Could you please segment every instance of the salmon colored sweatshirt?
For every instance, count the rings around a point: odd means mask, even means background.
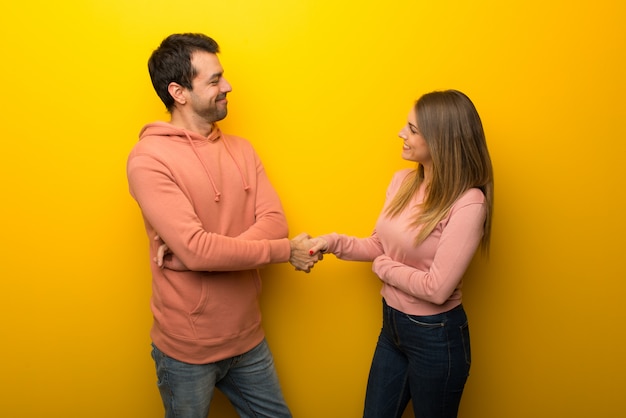
[[[184,271],[163,270],[151,261],[152,285],[151,307],[154,319],[151,335],[154,344],[166,354],[180,361],[196,364],[214,362],[249,351],[264,339],[259,302],[261,283],[258,268],[269,264],[288,261],[290,256],[287,223],[279,197],[269,181],[260,159],[249,142],[241,138],[223,134],[216,125],[208,138],[161,121],[144,126],[140,134],[140,140],[131,151],[127,164],[127,175],[131,194],[140,206],[150,244],[150,260],[154,260],[159,244],[153,239],[157,234],[190,270]]]
[[[420,230],[411,225],[415,215],[414,211],[423,200],[425,187],[423,185],[406,210],[393,219],[388,218],[381,212],[371,237],[359,238],[334,233],[323,236],[330,245],[326,252],[335,254],[339,259],[358,261],[373,261],[372,268],[382,282],[381,293],[388,305],[402,312],[412,315],[432,315],[445,312],[462,303],[462,278],[476,251],[482,238],[486,212],[485,199],[483,193],[479,189],[473,188],[464,193],[455,203],[449,213],[423,242],[415,247],[414,240]],[[387,190],[385,207],[389,204],[411,170],[401,170],[395,174]]]

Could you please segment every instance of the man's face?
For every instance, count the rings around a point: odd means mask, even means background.
[[[232,90],[231,86],[223,76],[223,69],[218,59],[217,55],[202,51],[193,53],[191,62],[192,66],[196,69],[197,73],[196,77],[192,80],[192,90],[189,91],[192,110],[197,115],[208,123],[212,123],[224,119],[227,114],[227,102],[226,95]]]

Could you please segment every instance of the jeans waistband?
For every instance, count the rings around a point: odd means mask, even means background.
[[[457,314],[457,313],[464,312],[464,308],[462,303],[447,311],[442,312],[437,314],[428,315],[424,315],[421,317],[435,318],[440,317],[442,318]],[[387,304],[384,298],[382,299],[383,305],[383,309],[388,310],[392,312],[396,312],[403,315],[409,315],[413,317],[419,317],[422,315],[412,315],[398,310],[392,307]]]

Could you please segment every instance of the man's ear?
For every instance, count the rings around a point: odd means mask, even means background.
[[[186,95],[185,96],[186,89],[181,86],[180,84],[173,82],[171,82],[168,86],[168,91],[171,96],[177,103],[182,105],[186,104],[187,100]]]

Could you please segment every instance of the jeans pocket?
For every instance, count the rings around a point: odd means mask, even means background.
[[[467,322],[460,326],[460,331],[464,350],[465,356],[465,360],[468,367],[471,366],[471,350],[470,341],[469,326]]]
[[[414,324],[426,328],[440,328],[445,326],[445,323],[438,320],[434,321],[428,321],[427,316],[420,316],[406,315],[407,319]]]

